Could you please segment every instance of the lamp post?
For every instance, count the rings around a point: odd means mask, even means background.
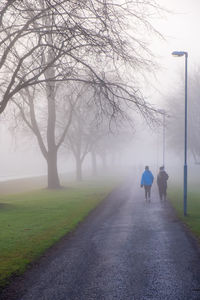
[[[184,141],[184,200],[184,216],[188,215],[187,214],[187,67],[188,53],[184,51],[175,51],[171,53],[173,56],[180,57],[185,56],[185,124]]]

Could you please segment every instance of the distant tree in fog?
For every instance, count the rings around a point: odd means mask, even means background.
[[[91,151],[99,137],[100,133],[96,128],[96,124],[95,119],[90,110],[90,106],[84,103],[78,103],[78,104],[74,111],[73,118],[70,128],[66,137],[66,143],[67,147],[72,153],[74,157],[76,164],[76,176],[77,180],[82,180],[82,165],[87,155]],[[82,99],[79,101],[83,100],[85,99]]]
[[[98,142],[95,146],[96,146],[95,152],[98,157],[100,157],[102,164],[102,169],[101,167],[102,172],[109,171],[113,172],[111,171],[116,168],[115,167],[119,166],[119,162],[123,160],[124,150],[130,145],[133,140],[134,134],[134,132],[130,119],[128,120],[123,119],[122,121],[119,117],[118,123],[120,123],[120,127],[116,128],[115,129],[114,131],[110,132],[110,131],[105,134]]]
[[[116,140],[119,139],[120,130],[124,126],[126,120],[126,127],[128,127],[128,115],[124,111],[122,115],[116,112],[113,116],[113,111],[107,107],[98,107],[98,95],[90,86],[83,84],[84,85],[76,85],[76,89],[70,94],[73,99],[72,102],[75,103],[71,125],[66,135],[65,142],[66,147],[71,151],[75,159],[76,165],[76,176],[77,180],[82,180],[82,164],[89,153],[91,153],[92,159],[92,165],[93,175],[96,175],[97,171],[97,166],[96,159],[97,155],[103,159],[106,159],[106,153],[113,153],[117,150],[112,148],[117,146]],[[62,118],[66,119],[64,114]],[[105,108],[105,112],[101,111]]]
[[[73,115],[71,124],[69,129],[65,137],[64,146],[69,151],[72,153],[76,163],[76,176],[77,180],[82,180],[82,165],[87,155],[91,150],[96,141],[101,133],[96,130],[96,119],[94,98],[91,87],[85,84],[81,84],[73,83],[73,91],[72,88],[69,92],[66,88],[67,93],[70,93],[71,100],[74,104]],[[60,118],[60,122],[62,125],[62,120],[66,120],[66,115],[62,113],[62,118]],[[62,104],[66,107],[66,102]]]
[[[189,76],[188,89],[188,148],[193,157],[195,162],[200,162],[200,108],[200,67]],[[180,84],[178,88],[176,88],[174,92],[170,97],[166,99],[169,110],[170,117],[168,120],[168,137],[172,147],[175,150],[179,153],[184,151],[184,130],[185,108],[185,104],[184,85]]]
[[[58,150],[63,140],[70,123],[71,113],[66,123],[66,129],[58,142],[56,137],[57,111],[59,100],[56,95],[59,82],[76,82],[89,84],[98,94],[99,104],[103,113],[105,108],[111,107],[114,114],[121,109],[123,102],[127,103],[146,117],[153,119],[155,111],[145,100],[140,90],[137,86],[134,75],[139,71],[153,69],[152,56],[143,38],[144,31],[155,31],[150,24],[151,16],[160,10],[155,1],[129,1],[125,0],[118,3],[111,1],[96,1],[86,0],[82,1],[32,0],[22,1],[18,0],[8,1],[3,0],[0,4],[0,87],[0,113],[4,111],[8,103],[13,100],[18,107],[26,124],[35,134],[48,166],[48,188],[59,188],[60,184],[57,169],[57,160]],[[46,143],[42,142],[42,136],[38,127],[35,122],[37,110],[33,114],[33,109],[38,101],[43,102],[42,98],[34,97],[35,86],[44,90],[47,105],[39,104],[40,108],[46,111],[47,128],[46,135]],[[131,79],[124,75],[129,71],[131,75]],[[111,71],[116,75],[114,77],[109,75]],[[29,111],[30,118],[26,115]],[[33,123],[28,122],[28,117]]]

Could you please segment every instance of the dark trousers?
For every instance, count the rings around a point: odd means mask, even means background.
[[[147,201],[147,197],[150,198],[151,190],[151,185],[144,185],[145,193],[145,197]]]
[[[158,186],[159,190],[160,201],[161,200],[163,199],[166,200],[166,194],[167,186],[160,186],[162,185]]]

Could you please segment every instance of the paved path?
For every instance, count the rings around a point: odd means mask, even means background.
[[[0,299],[35,300],[90,300],[94,299],[103,300],[146,300],[150,299],[185,300],[200,299],[200,257],[198,249],[194,241],[178,221],[174,215],[168,203],[160,203],[157,198],[157,194],[153,195],[151,203],[145,203],[141,189],[135,190],[129,184],[113,192],[106,201],[94,212],[85,221],[74,234],[64,240],[35,266],[32,270],[28,271],[22,280],[18,280],[10,289],[10,293]]]

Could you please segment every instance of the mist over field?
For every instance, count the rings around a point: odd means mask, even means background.
[[[97,160],[98,169],[97,176],[101,178],[105,176],[118,176],[123,179],[130,177],[139,187],[141,176],[145,166],[148,164],[155,177],[157,175],[159,168],[163,163],[163,133],[161,125],[153,129],[149,128],[147,130],[143,123],[138,129],[136,126],[136,131],[131,132],[131,140],[118,149],[114,145],[114,155],[112,152],[112,144],[111,151],[108,156],[106,166],[100,157]],[[0,159],[1,163],[0,176],[1,181],[9,180],[13,179],[30,177],[47,176],[47,170],[45,162],[38,149],[37,143],[32,139],[31,143],[28,137],[20,138],[20,142],[15,140],[11,132],[5,129],[1,131],[1,138],[3,141],[1,149],[2,154]],[[183,177],[183,165],[184,155],[183,151],[180,152],[173,148],[171,143],[167,137],[168,130],[166,134],[165,164],[166,170],[170,176],[169,180],[169,184],[178,184],[182,185]],[[60,153],[58,164],[59,173],[63,176],[74,179],[76,178],[75,169],[76,168],[75,161],[71,154],[69,157],[64,151]],[[188,173],[188,177],[189,183],[198,187],[200,175],[200,165],[195,162],[193,156],[189,152]],[[88,155],[83,165],[83,179],[92,177],[92,172],[91,157]]]
[[[141,35],[136,35],[138,48],[143,50],[141,54],[141,61],[136,63],[139,55],[136,51],[133,71],[128,63],[131,58],[126,51],[127,58],[123,61],[122,49],[113,49],[113,60],[118,55],[114,68],[109,57],[99,57],[91,47],[88,59],[89,66],[93,71],[101,69],[96,79],[92,79],[91,75],[83,65],[78,66],[79,76],[75,71],[72,61],[68,61],[65,56],[61,57],[63,65],[57,65],[54,70],[59,83],[61,79],[60,71],[65,65],[75,73],[64,75],[81,81],[77,84],[58,84],[43,88],[28,87],[21,94],[17,94],[13,104],[6,108],[1,118],[0,139],[1,144],[0,169],[0,181],[8,179],[47,175],[49,166],[50,161],[58,159],[58,174],[71,174],[72,177],[81,179],[87,176],[122,173],[135,174],[139,178],[145,165],[149,165],[155,176],[160,166],[163,165],[163,151],[165,151],[165,166],[170,175],[170,182],[181,182],[183,175],[184,145],[184,59],[171,57],[172,51],[179,50],[188,51],[189,66],[188,95],[188,154],[189,180],[198,181],[200,165],[200,151],[199,136],[200,128],[199,117],[200,107],[198,103],[200,86],[199,79],[199,47],[196,43],[196,29],[199,25],[198,11],[199,5],[198,1],[169,1],[161,0],[154,11],[149,4],[145,7],[146,11],[143,16],[144,22],[138,22],[131,20],[127,10],[127,23],[123,28],[124,32],[128,31],[134,37],[136,26]],[[101,90],[98,76],[103,76],[104,84],[119,84],[121,75],[125,80],[122,84],[134,84],[134,89],[141,91],[136,96],[139,106],[127,105],[112,99],[112,95],[106,94],[108,90]],[[53,125],[53,107],[49,108],[49,118],[44,114],[53,97],[55,97],[57,121]],[[159,110],[164,110],[167,115],[165,127],[165,145],[163,145],[163,121]],[[8,58],[4,63],[4,71],[11,75],[10,65],[17,63]],[[57,143],[59,147],[57,154],[50,158],[51,147]],[[25,45],[24,39],[20,49],[22,55],[31,45]],[[45,135],[45,130],[50,131],[55,125],[55,141],[53,141],[53,133]],[[30,60],[35,58],[34,54],[27,61],[27,66],[31,70]],[[132,91],[127,89],[127,94],[121,95],[125,99]],[[19,78],[24,76],[24,69],[20,69]],[[2,76],[2,87],[6,86],[6,80]],[[32,124],[34,111],[37,122]],[[46,74],[43,65],[46,81],[51,74]],[[153,28],[146,27],[146,20]],[[88,19],[87,28],[91,26],[90,19]],[[80,82],[84,79],[87,83],[85,86]],[[73,114],[71,125],[67,123]],[[131,42],[130,48],[134,49],[135,44]],[[157,112],[151,115],[151,108]],[[108,42],[108,52],[112,50]],[[35,100],[35,113],[32,104]],[[143,12],[138,7],[137,13]],[[7,90],[2,88],[2,95]],[[82,149],[78,144],[82,141]],[[31,29],[27,34],[32,35]],[[51,181],[58,181],[53,177]],[[16,54],[18,45],[16,43]],[[63,132],[67,137],[62,136]],[[153,18],[149,17],[152,13]],[[24,18],[23,14],[19,16]]]

